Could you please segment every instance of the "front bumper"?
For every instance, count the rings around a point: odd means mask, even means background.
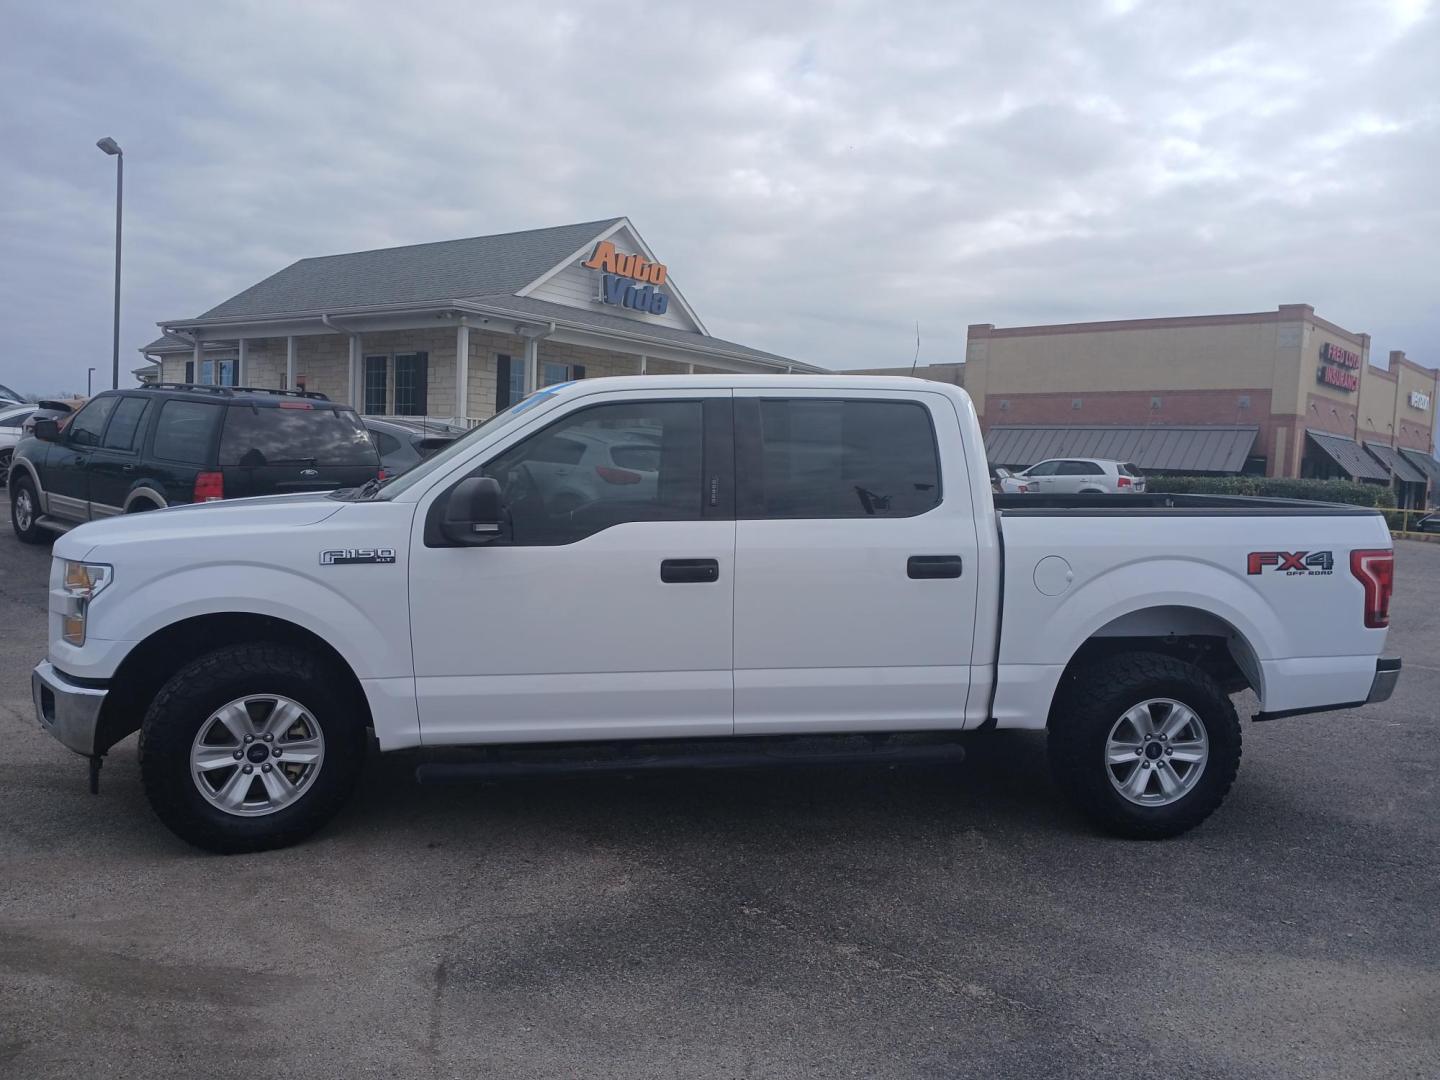
[[[47,660],[38,664],[32,673],[32,692],[37,718],[44,729],[64,745],[87,758],[94,755],[98,721],[107,693],[106,689],[79,685],[68,680]]]

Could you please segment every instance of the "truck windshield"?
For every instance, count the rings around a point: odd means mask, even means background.
[[[378,456],[374,446],[355,412],[348,409],[235,405],[228,408],[220,448],[220,465],[258,467],[302,464],[324,467],[378,464]]]

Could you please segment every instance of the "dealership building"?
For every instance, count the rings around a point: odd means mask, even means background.
[[[161,337],[141,349],[162,381],[300,389],[323,393],[371,415],[423,415],[477,421],[517,402],[534,388],[588,376],[679,373],[817,371],[812,365],[713,337],[679,289],[673,276],[624,217],[513,233],[302,259],[196,317],[163,320]]]
[[[1434,457],[1435,406],[1440,394],[1437,372],[1390,351],[1387,367],[1372,366],[1370,335],[1347,330],[1316,315],[1312,306],[1294,303],[1266,312],[1015,327],[969,326],[963,382],[980,413],[991,463],[1016,469],[1052,457],[1089,456],[1132,461],[1144,470],[1184,473],[1248,473],[1285,477],[1344,478],[1393,485],[1401,506],[1424,506],[1428,491],[1440,491],[1440,465]]]

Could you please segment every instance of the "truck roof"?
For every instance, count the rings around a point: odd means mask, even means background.
[[[604,390],[691,388],[888,390],[964,393],[954,385],[916,377],[857,375],[835,372],[779,374],[719,373],[664,375],[635,375],[600,377],[558,385],[568,388],[593,388],[603,386]],[[557,390],[556,386],[541,389]]]

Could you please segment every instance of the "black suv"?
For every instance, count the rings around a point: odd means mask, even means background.
[[[63,527],[114,515],[224,498],[318,491],[362,485],[381,471],[377,451],[355,411],[316,393],[184,384],[159,384],[130,390],[101,392],[65,421],[39,420],[32,437],[17,445],[9,476],[13,527],[20,540],[37,544],[46,538],[47,527]]]

